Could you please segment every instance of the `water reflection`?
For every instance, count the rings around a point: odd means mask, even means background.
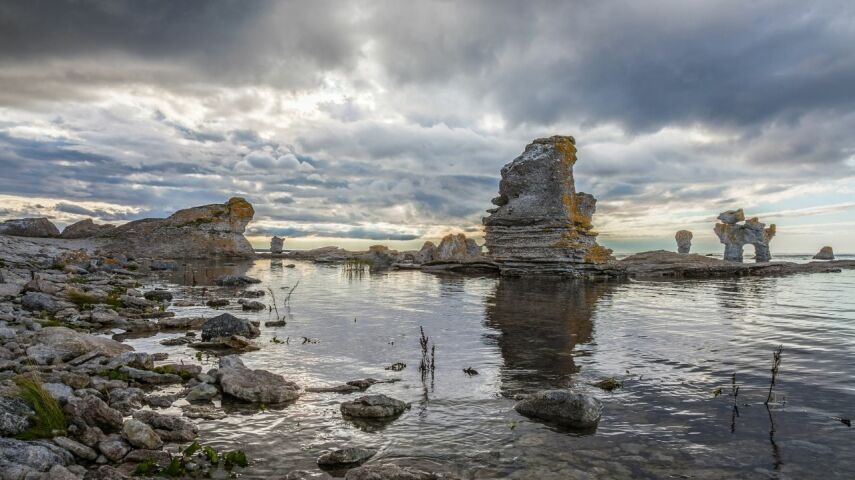
[[[224,262],[206,261],[190,261],[179,264],[175,270],[167,271],[162,275],[170,282],[181,285],[192,286],[209,286],[214,285],[216,280],[221,277],[227,275],[245,275],[248,270],[252,266],[252,262],[246,261]],[[271,270],[275,268],[271,261]]]
[[[494,342],[498,345],[505,364],[500,372],[502,395],[509,396],[530,389],[554,388],[570,386],[572,375],[579,370],[574,361],[574,350],[577,345],[592,342],[594,327],[592,318],[599,302],[616,288],[613,284],[570,280],[560,281],[552,279],[503,278],[498,281],[494,293],[486,299],[485,321],[487,326],[499,331],[499,335],[486,335],[490,343]]]

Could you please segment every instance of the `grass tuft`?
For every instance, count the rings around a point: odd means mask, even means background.
[[[593,384],[595,386],[609,392],[623,387],[623,382],[614,377],[609,377]]]
[[[29,440],[47,438],[65,434],[67,427],[67,422],[64,414],[58,402],[44,387],[40,379],[33,374],[16,378],[15,382],[19,389],[19,397],[29,405],[35,413],[31,418],[33,425],[27,430],[18,435],[18,439]]]

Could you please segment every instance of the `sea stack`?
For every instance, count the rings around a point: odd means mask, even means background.
[[[830,246],[823,246],[817,254],[813,256],[813,259],[824,260],[834,260],[835,258],[832,247]]]
[[[742,209],[721,212],[718,218],[722,223],[717,223],[714,228],[714,232],[725,246],[724,261],[743,262],[743,247],[747,244],[753,245],[755,249],[755,258],[757,263],[769,262],[771,258],[769,243],[776,233],[776,224],[771,224],[768,228],[755,217],[746,220]]]
[[[675,233],[675,238],[678,248],[678,254],[689,254],[691,247],[691,243],[693,236],[692,232],[687,230],[680,230]]]
[[[502,168],[499,195],[491,201],[497,208],[488,210],[489,216],[484,218],[486,246],[490,257],[505,275],[553,275],[582,277],[604,274],[608,269],[607,263],[612,259],[611,250],[596,244],[596,233],[591,229],[596,200],[592,195],[575,191],[573,168],[577,158],[574,138],[569,136],[554,136],[534,140],[521,155]]]
[[[284,238],[276,236],[272,236],[270,243],[270,249],[271,253],[276,254],[280,254],[283,252],[284,242]]]

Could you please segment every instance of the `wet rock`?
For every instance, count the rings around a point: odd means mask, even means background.
[[[198,429],[194,423],[180,416],[160,414],[151,410],[141,410],[133,413],[133,418],[142,422],[154,428],[159,437],[168,442],[188,442],[193,440],[196,436]]]
[[[201,383],[191,389],[186,396],[186,400],[190,402],[207,402],[214,398],[219,393],[217,388],[213,385],[206,383]]]
[[[103,247],[105,251],[121,253],[125,255],[137,257],[151,257],[163,259],[180,258],[207,258],[217,256],[254,257],[254,252],[251,245],[243,235],[246,226],[254,215],[254,209],[246,200],[236,197],[223,204],[214,204],[190,208],[178,211],[166,219],[147,219],[135,221],[119,226],[104,236],[112,240]]]
[[[595,427],[598,423],[601,416],[603,407],[601,402],[593,396],[577,393],[567,390],[550,390],[537,393],[518,402],[514,407],[517,412],[525,416],[550,421],[573,428],[585,429]]]
[[[714,231],[721,243],[725,245],[724,261],[743,262],[743,247],[747,244],[753,245],[755,249],[755,258],[758,263],[769,262],[771,258],[769,243],[776,233],[776,224],[771,224],[768,228],[755,217],[744,221],[744,223],[738,223],[744,216],[741,209],[734,211],[723,212],[718,218],[723,222],[715,224]]]
[[[123,459],[124,463],[140,463],[149,460],[154,462],[159,465],[168,465],[171,461],[171,457],[169,453],[161,450],[149,449],[136,449],[130,451]]]
[[[64,327],[47,327],[40,330],[33,338],[34,345],[27,349],[27,355],[37,363],[42,364],[48,364],[57,361],[69,361],[82,355],[100,355],[112,357],[131,350],[134,348],[111,339],[87,334]]]
[[[259,298],[264,296],[266,293],[262,290],[247,290],[243,292],[242,292],[240,296],[246,298]]]
[[[151,385],[163,385],[168,384],[181,383],[182,379],[179,375],[168,373],[160,373],[153,371],[138,369],[126,366],[122,366],[119,370],[127,374],[128,377],[139,382]]]
[[[110,391],[109,400],[109,406],[119,411],[124,415],[128,415],[144,406],[146,402],[145,392],[138,388],[118,388]]]
[[[229,301],[228,299],[211,299],[206,302],[206,306],[213,308],[219,308],[228,306],[230,302]]]
[[[189,317],[187,318],[166,318],[158,320],[158,325],[163,329],[194,329],[201,328],[208,319],[201,317]]]
[[[98,450],[108,459],[113,462],[117,462],[123,459],[131,449],[130,444],[117,434],[111,434],[98,443]]]
[[[77,457],[89,461],[94,461],[98,455],[96,451],[89,447],[83,444],[69,438],[61,436],[53,438],[53,442],[59,446],[70,452]]]
[[[45,217],[35,218],[11,219],[0,223],[0,234],[24,237],[39,237],[43,238],[50,237],[59,237],[60,233],[56,226]]]
[[[12,471],[24,471],[47,472],[57,465],[63,466],[72,464],[74,460],[71,453],[47,441],[23,441],[10,438],[0,438],[0,472],[7,478],[17,478],[10,475]]]
[[[110,224],[95,224],[93,220],[89,218],[74,223],[65,227],[60,236],[61,238],[68,239],[78,239],[96,237],[111,231],[116,227]]]
[[[290,472],[281,479],[284,480],[331,480],[334,478],[329,475],[323,472],[315,472],[303,470],[298,470]]]
[[[118,321],[120,317],[117,312],[109,308],[101,306],[96,306],[91,312],[89,316],[91,321],[98,324],[107,325],[112,324]]]
[[[356,392],[363,390],[361,388],[351,385],[343,384],[345,385],[340,385],[328,387],[309,387],[305,388],[305,392],[320,393],[341,393],[343,394]]]
[[[296,383],[287,380],[282,376],[263,370],[252,370],[244,367],[242,363],[226,360],[225,365],[234,365],[230,367],[224,367],[222,362],[218,374],[220,385],[224,393],[243,401],[268,404],[281,403],[297,399],[300,394],[300,388]]]
[[[384,418],[397,416],[410,407],[408,403],[380,394],[363,396],[348,402],[343,402],[340,406],[341,413],[346,416],[358,418]]]
[[[238,318],[230,314],[226,313],[207,320],[202,329],[201,337],[203,341],[208,341],[217,337],[228,337],[236,335],[248,338],[254,338],[260,335],[258,328],[253,325],[247,320]]]
[[[378,450],[358,447],[346,447],[348,448],[339,449],[324,453],[317,460],[318,465],[325,468],[334,468],[356,466],[360,465],[376,454]]]
[[[452,479],[455,477],[440,473],[427,472],[410,467],[402,467],[392,464],[373,464],[371,465],[365,465],[349,470],[345,476],[345,480],[437,480]]]
[[[226,275],[217,279],[215,283],[220,286],[248,286],[246,285],[261,283],[261,281],[252,277],[244,275]]]
[[[121,412],[108,406],[105,402],[94,396],[85,396],[87,397],[76,399],[71,399],[63,408],[69,421],[82,427],[88,426],[93,427],[97,427],[107,433],[119,431],[123,425]]]
[[[272,236],[270,244],[270,249],[271,253],[277,254],[281,254],[283,250],[284,243],[284,239],[277,236]]]
[[[0,396],[0,436],[15,436],[29,428],[30,424],[30,418],[35,414],[28,404],[19,398],[7,397]]]
[[[146,309],[155,307],[155,303],[145,299],[144,297],[140,297],[129,295],[123,295],[119,299],[124,306],[128,308],[132,308],[144,310]]]
[[[173,297],[172,293],[166,290],[153,290],[144,293],[144,298],[151,301],[162,302],[168,302],[172,301]]]
[[[238,302],[241,304],[243,310],[250,311],[260,311],[266,309],[266,305],[260,302],[256,301],[244,301],[246,300]]]
[[[194,419],[215,420],[227,417],[226,413],[210,405],[188,405],[182,408],[184,415],[188,418]]]
[[[813,259],[824,260],[834,260],[835,258],[832,247],[830,246],[823,246],[817,254],[813,256]]]
[[[691,249],[691,243],[693,236],[692,232],[685,230],[679,230],[675,235],[675,239],[677,243],[678,247],[678,253],[683,254],[689,254]]]
[[[134,419],[125,420],[122,430],[122,436],[133,446],[137,448],[150,450],[159,448],[163,445],[163,441],[149,425],[141,421]]]
[[[154,367],[152,356],[146,353],[132,351],[134,352],[124,352],[112,358],[105,366],[106,369],[116,369],[123,366],[128,366],[141,369],[150,369]]]
[[[595,276],[609,273],[607,263],[612,259],[611,250],[596,244],[596,234],[591,228],[596,201],[592,195],[575,191],[573,167],[576,161],[575,139],[565,136],[535,139],[519,157],[502,168],[499,195],[492,202],[498,207],[487,211],[491,214],[484,218],[486,246],[490,257],[499,266],[502,273],[514,275],[545,274],[572,276]]]

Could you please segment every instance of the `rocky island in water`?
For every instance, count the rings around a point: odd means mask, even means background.
[[[781,279],[800,274],[838,273],[855,267],[854,260],[835,260],[832,247],[824,247],[811,262],[773,262],[770,241],[779,232],[738,209],[722,213],[713,229],[723,245],[724,259],[691,253],[692,231],[676,232],[676,251],[641,252],[619,260],[596,240],[594,195],[576,191],[573,172],[577,150],[573,136],[535,139],[520,156],[502,168],[498,194],[483,220],[485,245],[461,234],[450,234],[415,251],[396,251],[379,244],[359,253],[331,247],[307,251],[287,250],[287,239],[273,237],[269,252],[256,253],[243,235],[255,212],[244,198],[181,210],[164,219],[144,219],[117,226],[80,221],[61,231],[45,217],[0,222],[0,479],[118,479],[134,477],[249,478],[439,479],[444,478],[728,478],[740,476],[739,459],[692,454],[680,434],[657,443],[655,433],[640,427],[637,441],[612,444],[597,429],[620,433],[629,417],[643,425],[676,422],[652,404],[623,392],[644,392],[645,374],[657,385],[680,385],[681,379],[634,371],[689,359],[609,360],[611,371],[583,385],[572,378],[597,368],[575,353],[592,342],[599,301],[620,304],[624,294],[672,293],[672,283],[650,283],[639,293],[634,285],[651,279],[693,281],[673,284],[715,288],[745,277]],[[726,418],[727,428],[757,429],[751,414],[763,407],[744,407],[745,427],[738,427],[737,405],[768,384],[746,375],[751,382],[737,398],[734,372],[732,404],[718,402],[714,408]],[[483,333],[463,324],[407,325],[407,318],[435,313],[443,319],[468,319],[484,295]],[[454,442],[443,455],[418,450],[421,434],[443,453],[442,437],[430,423],[432,407],[443,412],[439,424]],[[781,448],[821,457],[834,451],[832,446],[783,438]],[[703,396],[688,394],[685,402],[712,402],[731,387],[718,366],[707,366],[723,383]],[[408,294],[448,299],[447,307],[406,298],[409,284],[426,289]],[[381,321],[364,302],[402,306]],[[562,458],[549,467],[525,463],[546,451]],[[495,348],[503,367],[468,352]],[[744,263],[743,245],[754,245],[757,263]],[[572,450],[550,451],[547,442],[572,442]],[[798,458],[792,479],[808,471],[809,461]],[[300,311],[319,321],[335,319],[335,328],[307,322]],[[740,295],[718,292],[719,301],[725,304]],[[339,296],[354,285],[367,285],[352,296]],[[649,410],[628,416],[633,401]],[[482,429],[513,451],[482,438]],[[447,401],[444,387],[463,395]],[[490,412],[478,426],[463,417],[480,418]],[[811,421],[832,427],[828,417]],[[756,438],[743,438],[748,452]],[[360,364],[368,356],[379,364]],[[387,290],[371,290],[374,281]],[[765,355],[759,370],[768,371]]]

